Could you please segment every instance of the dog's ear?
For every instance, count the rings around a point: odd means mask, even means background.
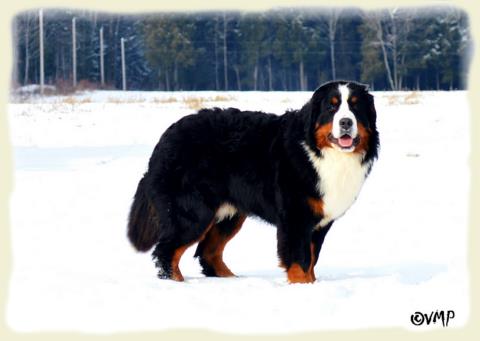
[[[367,102],[366,111],[368,119],[370,125],[370,129],[369,146],[367,150],[367,154],[365,155],[364,160],[370,160],[378,158],[378,150],[380,145],[379,138],[379,134],[377,130],[376,121],[377,116],[375,107],[374,102],[374,96],[368,93],[366,95]]]
[[[322,103],[325,99],[328,92],[334,85],[334,82],[329,82],[323,84],[315,90],[311,98],[308,103],[304,106],[303,110],[305,115],[305,138],[307,143],[311,146],[313,150],[317,152],[315,140],[315,130],[318,119],[322,109]]]
[[[369,93],[368,92],[366,96],[367,98],[367,113],[369,121],[372,126],[372,128],[376,129],[376,120],[377,116],[374,101],[374,96]]]
[[[369,90],[369,85],[367,84],[359,83],[355,82],[351,82],[349,85],[352,89],[364,94],[366,99],[367,105],[366,111],[369,121],[373,128],[376,128],[376,111],[374,103],[374,97],[368,92]]]
[[[326,95],[330,89],[334,86],[335,82],[328,82],[323,84],[315,90],[312,96],[310,101],[311,107],[311,112],[313,116],[315,116],[319,114],[321,110],[322,101],[325,99]]]
[[[368,92],[369,88],[369,85],[367,84],[355,82],[349,82],[349,86],[351,89],[363,92]]]

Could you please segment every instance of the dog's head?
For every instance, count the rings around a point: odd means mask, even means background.
[[[367,85],[354,82],[340,81],[334,81],[322,85],[315,91],[307,107],[307,140],[309,144],[320,152],[324,148],[333,148],[348,153],[354,152],[358,153],[373,154],[369,156],[376,157],[376,151],[378,143],[378,133],[376,129],[376,114],[373,96],[369,94]]]

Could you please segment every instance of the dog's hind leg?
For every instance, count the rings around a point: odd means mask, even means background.
[[[204,239],[206,235],[214,225],[213,211],[209,220],[204,220],[201,222],[195,222],[189,219],[183,219],[182,223],[177,221],[177,225],[169,230],[170,234],[163,234],[160,238],[152,254],[156,266],[158,270],[158,277],[162,279],[171,279],[177,281],[183,281],[184,279],[179,267],[179,263],[182,256],[188,247]]]
[[[218,277],[230,277],[235,276],[225,264],[223,260],[223,252],[226,245],[238,232],[246,218],[245,214],[237,213],[230,217],[229,217],[215,223],[207,233],[204,238],[197,247],[195,257],[199,257],[199,261],[202,267],[202,273],[207,276]]]

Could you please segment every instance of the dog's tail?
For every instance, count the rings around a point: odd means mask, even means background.
[[[139,251],[145,252],[152,248],[154,244],[158,241],[159,231],[160,231],[158,215],[155,209],[149,200],[146,194],[145,183],[145,176],[140,181],[137,188],[130,211],[128,222],[128,238],[133,246]]]

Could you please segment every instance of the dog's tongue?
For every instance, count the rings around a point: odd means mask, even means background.
[[[351,147],[353,143],[353,139],[349,136],[348,135],[344,135],[338,139],[338,142],[340,146],[346,148]]]

